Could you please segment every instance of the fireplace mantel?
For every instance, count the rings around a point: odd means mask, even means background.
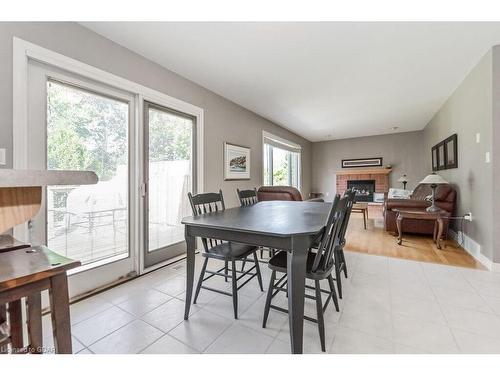
[[[368,174],[372,175],[375,174],[379,174],[388,175],[393,170],[390,168],[355,168],[357,169],[350,168],[352,169],[347,169],[335,172],[337,176],[338,175],[353,175]]]

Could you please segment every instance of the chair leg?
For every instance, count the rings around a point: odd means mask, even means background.
[[[263,293],[263,286],[261,274],[259,264],[258,258],[256,252],[254,252],[254,258],[256,270],[257,277],[260,288],[260,289]]]
[[[267,321],[270,309],[270,308],[272,297],[274,287],[274,283],[276,278],[276,271],[273,270],[271,275],[270,282],[267,294],[265,307],[264,312],[262,327],[266,328]]]
[[[237,286],[237,279],[236,268],[236,264],[235,260],[231,261],[232,281],[232,294],[233,300],[234,318],[238,320],[238,307]]]
[[[342,299],[342,291],[341,272],[340,268],[341,266],[341,261],[338,250],[334,252],[335,264],[335,269],[337,286],[339,298]]]
[[[331,275],[328,278],[329,285],[332,293],[332,298],[337,312],[339,312],[339,306],[336,292],[333,278]]]
[[[243,273],[246,264],[247,258],[244,258],[242,262],[241,272],[242,271]]]
[[[228,261],[225,261],[225,269],[224,271],[226,275],[228,274]],[[228,280],[228,279],[229,278],[225,277],[225,282],[229,281]]]
[[[199,278],[196,289],[194,299],[193,304],[196,304],[197,303],[197,299],[201,288],[204,277],[204,276],[208,262],[208,258],[205,258]]]
[[[347,267],[345,259],[345,256],[343,250],[341,250],[341,254],[343,269],[345,277],[348,278]]]
[[[261,260],[263,257],[263,255],[264,251],[262,247],[260,249],[260,254]]]
[[[320,282],[319,280],[315,280],[316,303],[317,315],[319,335],[320,335],[321,347],[322,351],[324,352],[326,351],[325,338],[325,329],[323,311],[323,307],[321,295],[321,287]]]

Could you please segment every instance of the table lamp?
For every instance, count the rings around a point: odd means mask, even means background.
[[[433,173],[428,175],[419,183],[423,184],[429,184],[432,189],[432,197],[431,202],[432,202],[431,206],[427,208],[428,213],[429,212],[435,212],[440,211],[440,208],[435,205],[435,195],[436,189],[438,184],[447,184],[449,183],[445,180],[439,175],[435,173]]]
[[[399,182],[403,183],[403,189],[406,190],[406,185],[408,181],[407,178],[406,174],[402,174],[404,175],[402,176],[398,179],[398,183]]]

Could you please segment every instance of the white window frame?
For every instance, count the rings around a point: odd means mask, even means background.
[[[28,68],[30,59],[39,62],[130,93],[135,96],[136,107],[134,112],[136,128],[134,134],[130,134],[136,153],[139,157],[135,160],[134,170],[139,171],[134,178],[134,183],[131,187],[137,196],[141,198],[144,178],[142,174],[142,164],[144,128],[143,103],[147,101],[188,114],[196,118],[197,144],[196,154],[197,172],[197,192],[204,192],[204,109],[108,72],[19,38],[13,37],[13,169],[26,169],[28,158]],[[166,262],[144,269],[144,254],[142,232],[144,217],[143,199],[136,199],[134,207],[128,208],[133,211],[131,227],[135,230],[131,234],[130,246],[131,256],[137,256],[137,269],[140,274],[163,266]],[[28,233],[27,224],[21,224],[14,229],[14,233],[17,238],[26,240]],[[135,248],[138,253],[132,254]]]
[[[262,153],[263,157],[262,168],[262,184],[266,185],[267,181],[265,179],[265,167],[266,163],[265,150],[266,138],[270,139],[276,143],[280,143],[289,148],[297,149],[298,157],[298,166],[297,164],[298,172],[297,170],[298,176],[298,184],[297,188],[300,192],[302,185],[302,167],[301,165],[302,149],[301,145],[263,130],[262,133]]]

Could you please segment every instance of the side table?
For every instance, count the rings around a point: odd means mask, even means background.
[[[54,253],[44,246],[36,246],[0,253],[0,308],[0,315],[5,315],[5,307],[8,303],[9,312],[10,342],[13,353],[29,352],[38,353],[43,353],[43,344],[41,298],[41,293],[44,289],[49,291],[51,315],[55,349],[56,353],[72,354],[71,332],[68,288],[66,271],[79,266],[80,262],[69,259]],[[21,311],[21,304],[22,298],[26,298],[27,309],[28,347],[24,348]],[[2,341],[1,346],[5,347],[6,343]]]
[[[397,212],[397,217],[396,222],[398,233],[398,245],[402,244],[403,237],[403,233],[402,229],[403,225],[403,220],[408,219],[429,220],[434,221],[434,228],[433,239],[438,249],[442,249],[442,238],[444,226],[443,223],[443,218],[445,218],[448,213],[442,210],[434,212],[430,212],[423,210],[409,210],[395,209],[392,211]]]

